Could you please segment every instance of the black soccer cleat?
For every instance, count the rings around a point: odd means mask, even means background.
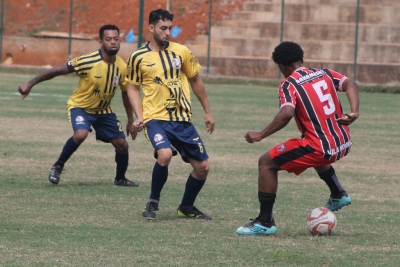
[[[61,174],[63,169],[64,168],[59,165],[54,164],[51,168],[48,178],[51,183],[57,185],[59,183]]]
[[[194,206],[190,209],[185,209],[180,206],[179,206],[177,210],[177,213],[179,217],[181,217],[197,219],[212,220],[212,218],[208,215],[202,212],[195,207]]]
[[[142,213],[142,215],[145,219],[152,220],[156,218],[156,213],[154,212],[158,210],[159,203],[153,202],[147,202],[146,206]]]
[[[118,186],[129,187],[139,187],[139,184],[135,182],[131,181],[126,178],[122,178],[124,179],[114,179],[114,185]]]

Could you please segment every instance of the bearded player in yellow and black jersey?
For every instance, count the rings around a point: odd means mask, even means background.
[[[150,42],[132,53],[127,63],[128,95],[137,118],[134,123],[135,127],[145,126],[145,135],[155,148],[155,156],[157,160],[153,168],[150,197],[142,214],[145,219],[155,219],[159,204],[161,191],[168,178],[168,166],[174,153],[179,152],[185,162],[189,162],[194,167],[187,180],[184,195],[177,211],[178,216],[211,220],[210,216],[197,209],[194,205],[197,196],[204,184],[209,171],[208,156],[203,142],[191,121],[191,103],[189,82],[193,92],[201,104],[205,113],[204,120],[207,131],[211,134],[214,129],[214,121],[202,79],[199,75],[200,65],[194,56],[186,46],[169,41],[172,25],[173,15],[166,10],[159,9],[151,12],[149,18],[149,29],[152,35]],[[141,100],[140,87],[144,96]]]
[[[67,102],[68,115],[74,132],[73,136],[67,140],[58,159],[52,167],[49,176],[49,181],[54,184],[59,184],[61,173],[66,162],[84,141],[93,127],[96,133],[96,139],[104,142],[111,143],[115,148],[116,176],[113,183],[119,186],[138,187],[138,183],[128,180],[125,176],[128,166],[129,157],[128,146],[122,126],[116,115],[112,110],[110,104],[119,85],[122,92],[123,103],[128,117],[127,135],[131,134],[133,140],[141,129],[133,127],[133,114],[126,91],[126,63],[117,54],[120,48],[119,27],[109,24],[101,27],[99,31],[99,39],[100,49],[84,55],[79,56],[64,64],[45,71],[26,83],[20,85],[18,90],[24,99],[28,95],[35,84],[51,79],[57,76],[74,72],[79,76],[79,83]]]

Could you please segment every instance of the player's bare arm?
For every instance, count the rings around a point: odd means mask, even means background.
[[[261,132],[258,132],[250,131],[246,133],[245,138],[248,143],[251,143],[258,142],[267,137],[280,130],[286,126],[294,115],[295,111],[294,107],[293,107],[289,105],[284,105],[279,111],[270,124],[265,127]]]
[[[135,140],[138,131],[137,130],[133,125],[134,120],[133,111],[132,107],[131,107],[127,93],[128,92],[122,92],[122,97],[123,103],[127,116],[128,122],[127,120],[126,130],[127,136],[131,135],[132,140]]]
[[[346,79],[343,83],[342,86],[342,90],[347,93],[346,94],[350,105],[351,113],[344,113],[342,118],[337,119],[337,122],[343,125],[349,125],[355,121],[359,116],[359,101],[358,86],[354,81],[350,79]]]
[[[73,69],[68,68],[67,62],[63,64],[55,67],[54,67],[45,71],[29,81],[25,83],[20,85],[18,91],[22,96],[22,100],[23,99],[28,96],[33,86],[43,81],[52,79],[53,78],[60,75],[68,74],[74,71],[73,70]]]
[[[206,127],[208,133],[212,134],[214,130],[215,125],[215,121],[212,114],[209,104],[208,98],[204,85],[203,81],[199,75],[200,74],[196,74],[195,76],[189,79],[190,84],[193,91],[197,98],[201,104],[205,113],[204,119]]]
[[[138,132],[142,131],[144,125],[143,120],[142,103],[142,99],[140,93],[140,86],[132,84],[129,83],[127,87],[127,93],[129,100],[130,106],[132,107],[133,111],[135,114],[137,119],[134,121],[132,125],[136,128]]]

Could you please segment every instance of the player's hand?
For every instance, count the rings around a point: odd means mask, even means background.
[[[18,92],[22,95],[22,99],[23,99],[28,96],[31,90],[32,86],[29,86],[28,83],[23,83],[25,84],[21,84],[18,89]]]
[[[137,132],[135,127],[133,127],[133,123],[132,122],[128,122],[126,127],[126,131],[128,138],[130,134],[133,141],[134,140],[135,140],[137,136]]]
[[[144,126],[143,119],[139,119],[138,117],[138,119],[134,121],[132,125],[136,130],[137,132],[141,132],[142,131]]]
[[[250,143],[258,142],[262,140],[263,139],[261,134],[260,132],[256,132],[251,131],[247,132],[245,136],[244,136],[247,142]]]
[[[204,119],[207,131],[207,133],[208,133],[212,134],[214,130],[215,125],[215,121],[212,115],[213,114],[208,113],[207,115],[206,113]]]
[[[355,121],[359,116],[359,114],[357,113],[344,113],[342,118],[336,119],[337,122],[342,125],[349,125]]]

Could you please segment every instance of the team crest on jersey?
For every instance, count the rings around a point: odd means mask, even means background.
[[[173,68],[177,70],[181,68],[181,63],[179,59],[177,58],[173,58],[172,61]]]
[[[116,76],[114,78],[114,86],[117,86],[119,83],[119,78],[120,77]]]
[[[284,152],[286,150],[285,145],[286,144],[282,144],[280,145],[275,149],[279,152]]]
[[[81,116],[77,116],[75,120],[76,122],[76,124],[85,124],[85,121],[83,117]]]

